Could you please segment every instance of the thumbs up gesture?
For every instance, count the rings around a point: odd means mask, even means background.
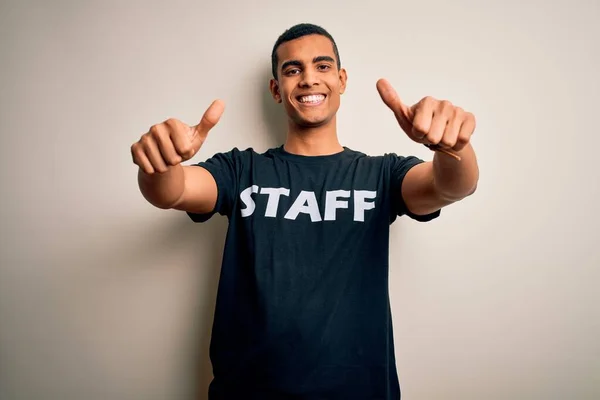
[[[131,146],[131,152],[134,164],[138,165],[146,174],[163,173],[168,171],[169,167],[177,165],[192,158],[199,150],[206,139],[209,131],[217,124],[224,110],[224,103],[220,100],[215,100],[208,108],[197,125],[189,126],[176,119],[169,119],[159,124],[153,125],[147,133],[143,134],[139,140]]]
[[[428,96],[411,106],[404,104],[390,83],[384,79],[379,79],[377,83],[377,89],[383,101],[393,112],[403,131],[414,141],[425,145],[433,150],[438,150],[459,159],[461,159],[449,150],[460,151],[469,143],[475,129],[475,118],[473,114],[465,111],[446,100],[438,100]]]

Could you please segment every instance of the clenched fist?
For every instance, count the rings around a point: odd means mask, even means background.
[[[209,132],[218,122],[224,110],[224,103],[220,100],[215,100],[205,112],[199,124],[190,126],[176,119],[169,119],[162,123],[152,126],[149,131],[141,136],[140,140],[131,146],[132,161],[142,169],[146,174],[163,173],[168,171],[169,167],[177,165],[191,158],[197,153],[204,142]]]
[[[475,118],[473,114],[462,109],[447,101],[438,100],[428,96],[412,106],[404,104],[390,83],[381,78],[377,83],[377,89],[383,101],[394,113],[398,122],[402,129],[413,141],[423,144],[432,149],[439,150],[448,154],[454,154],[444,149],[459,151],[463,149],[470,141],[475,129]]]

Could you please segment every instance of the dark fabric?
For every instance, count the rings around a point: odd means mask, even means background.
[[[217,182],[218,198],[215,209],[209,214],[188,214],[195,222],[204,222],[216,213],[227,216],[229,221],[217,298],[210,352],[215,377],[210,388],[210,399],[400,399],[400,392],[394,355],[393,334],[388,289],[389,228],[398,216],[406,215],[420,221],[429,221],[440,215],[439,211],[427,216],[416,216],[409,214],[399,194],[403,178],[409,169],[423,161],[415,157],[404,157],[392,154],[374,157],[347,148],[335,155],[310,157],[291,154],[279,147],[260,154],[251,149],[220,153],[199,164],[210,172]]]

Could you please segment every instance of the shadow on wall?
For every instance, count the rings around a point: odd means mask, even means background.
[[[259,92],[263,95],[261,96],[262,104],[262,114],[268,133],[270,140],[269,144],[272,146],[278,146],[284,143],[287,135],[287,117],[283,105],[275,101],[269,89],[269,83],[272,78],[270,64],[262,70],[261,69],[258,81],[260,85]]]
[[[212,326],[214,315],[214,310],[221,267],[222,255],[227,227],[227,218],[216,214],[208,221],[199,225],[188,220],[181,224],[180,231],[181,237],[187,237],[186,245],[197,260],[201,260],[198,266],[205,270],[194,276],[199,276],[198,289],[194,301],[196,313],[190,315],[191,325],[191,332],[186,333],[185,338],[190,338],[191,344],[189,363],[190,371],[184,375],[192,376],[191,384],[195,387],[193,399],[203,400],[208,399],[208,388],[213,376],[209,353]]]
[[[177,365],[183,377],[178,381],[189,388],[182,388],[172,395],[192,394],[192,398],[202,400],[207,399],[208,386],[212,378],[212,368],[209,358],[209,348],[214,310],[227,225],[227,218],[216,214],[207,222],[200,224],[195,223],[183,212],[157,210],[172,214],[157,225],[155,233],[139,232],[145,239],[137,244],[131,243],[125,246],[117,244],[109,247],[110,253],[103,256],[94,257],[105,269],[120,268],[126,263],[132,268],[127,271],[113,271],[108,275],[119,276],[126,281],[130,278],[143,281],[143,277],[148,270],[158,271],[159,276],[170,277],[164,284],[164,290],[155,282],[151,289],[144,291],[151,291],[156,302],[153,307],[160,307],[160,298],[168,302],[167,296],[182,296],[177,300],[169,307],[179,315],[173,319],[169,316],[167,321],[157,324],[163,326],[174,322],[179,326],[175,328],[178,333],[174,338],[182,343],[171,346],[176,349],[176,354],[187,354],[176,358]],[[151,341],[161,342],[159,335],[153,333]],[[191,284],[180,285],[187,277],[193,279]],[[183,289],[182,293],[176,293],[176,288]]]
[[[91,381],[80,382],[81,390],[97,387],[98,382],[109,382],[109,389],[115,392],[122,392],[124,397],[142,393],[144,398],[156,398],[143,391],[153,389],[132,384],[140,374],[148,379],[156,379],[173,385],[172,398],[186,398],[205,399],[212,374],[208,351],[223,249],[228,219],[217,214],[205,224],[195,224],[184,212],[157,210],[150,215],[158,215],[155,222],[146,221],[138,226],[126,225],[102,232],[100,240],[72,243],[72,252],[60,256],[60,264],[75,266],[68,279],[63,279],[55,291],[60,293],[61,301],[52,306],[61,311],[56,316],[59,329],[49,340],[62,344],[68,337],[71,348],[84,348],[76,356],[77,370],[61,371],[66,374],[87,371]],[[71,356],[62,354],[56,357],[64,362],[69,361]],[[139,207],[152,207],[141,202]]]
[[[32,301],[44,301],[36,306],[36,315],[47,314],[51,321],[47,326],[44,318],[39,317],[40,329],[28,329],[28,339],[36,343],[54,343],[46,350],[54,360],[56,377],[54,390],[71,392],[73,398],[80,398],[79,393],[108,390],[124,395],[118,398],[154,398],[156,387],[168,387],[170,398],[207,399],[208,387],[212,377],[212,368],[209,357],[209,346],[223,250],[228,219],[217,214],[203,224],[194,223],[182,212],[153,209],[138,220],[120,219],[120,211],[110,220],[91,228],[88,223],[80,233],[70,232],[63,248],[55,249],[50,259],[40,260],[45,265],[43,272],[50,276],[38,278],[40,289]],[[287,129],[286,115],[281,105],[274,101],[268,89],[270,77],[269,68],[264,68],[256,77],[254,90],[257,118],[266,132],[261,139],[279,145],[284,142]],[[139,199],[135,207],[153,208],[138,193]],[[129,177],[131,185],[136,185],[137,169],[133,168]],[[82,379],[71,379],[76,375]]]
[[[283,106],[274,100],[269,89],[269,83],[272,76],[269,64],[267,68],[261,69],[257,81],[257,91],[260,95],[262,115],[269,139],[268,147],[281,145],[285,142],[287,131],[287,118]],[[207,315],[203,315],[198,322],[201,329],[198,335],[198,355],[196,369],[200,378],[198,388],[198,392],[194,399],[203,400],[207,399],[208,387],[212,379],[212,368],[208,354],[214,309]],[[212,242],[224,240],[227,228],[227,220],[217,215],[208,222],[214,226],[200,229],[199,240],[206,238],[208,242]],[[212,252],[210,256],[210,271],[220,271],[220,264],[223,246],[211,246]],[[218,284],[218,272],[210,280],[214,280],[214,294],[216,297],[216,291]],[[206,305],[206,298],[204,297],[198,301]],[[213,266],[213,262],[220,263]],[[194,230],[196,236],[198,231]]]
[[[180,384],[188,386],[173,394],[190,394],[193,399],[204,400],[208,398],[208,387],[213,377],[209,353],[212,326],[223,251],[228,222],[227,218],[216,213],[209,221],[200,224],[192,222],[184,212],[156,210],[157,215],[162,213],[155,223],[144,222],[142,231],[136,227],[124,226],[122,232],[107,234],[101,243],[77,246],[83,251],[63,256],[74,265],[86,265],[85,271],[93,270],[93,287],[97,298],[110,298],[112,289],[116,284],[120,296],[149,296],[155,307],[170,296],[179,297],[169,307],[179,314],[172,320],[178,324],[175,340],[183,342],[174,346],[176,353],[185,355],[176,357],[176,366],[182,375],[181,379],[177,378]],[[268,89],[271,76],[270,67],[260,71],[255,92],[262,108],[260,117],[267,132],[268,144],[277,146],[284,143],[287,130],[287,119],[282,105],[275,102]],[[145,312],[147,305],[140,309],[121,309],[109,307],[105,310],[108,319],[112,321],[130,318],[132,312]],[[134,340],[127,328],[118,332],[107,330],[106,335],[126,337],[125,341]],[[153,342],[162,340],[158,333],[150,334],[144,349],[152,348]],[[142,278],[148,276],[160,276],[167,280],[146,281]],[[140,208],[148,206],[140,194]],[[187,278],[193,279],[194,283],[181,285]],[[154,318],[164,318],[163,311],[159,311]],[[169,315],[169,321],[155,323],[159,326],[167,325],[171,320]],[[110,355],[111,361],[117,363],[115,355]]]

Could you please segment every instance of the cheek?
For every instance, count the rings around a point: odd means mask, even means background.
[[[336,77],[332,79],[328,82],[328,87],[330,88],[332,95],[339,96],[342,90],[340,81],[339,80],[336,75]]]
[[[291,91],[287,90],[284,89],[282,92],[280,92],[282,100],[285,103],[291,103],[294,99],[292,94]]]
[[[339,94],[335,94],[334,96],[333,94],[330,100],[330,108],[336,110],[339,108],[340,104],[340,99]]]
[[[330,99],[329,98],[330,102],[336,105],[340,103],[340,88],[336,86],[337,87],[330,87],[331,91],[329,95]]]
[[[290,98],[295,86],[294,84],[295,83],[290,81],[290,79],[286,79],[281,82],[279,87],[280,91],[279,92],[282,98],[286,99]]]

